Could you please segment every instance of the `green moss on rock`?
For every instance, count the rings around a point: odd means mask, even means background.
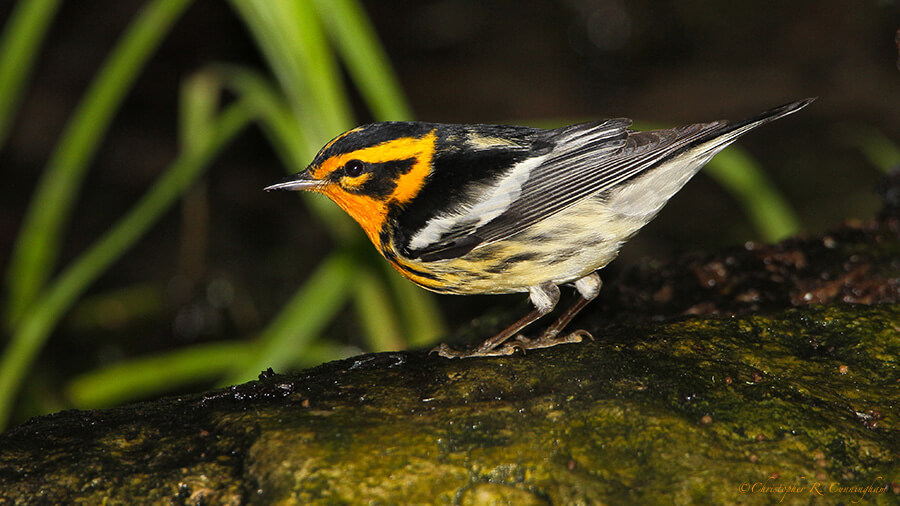
[[[599,340],[502,358],[451,361],[422,353],[375,354],[328,364],[297,376],[267,375],[259,381],[207,394],[103,411],[66,412],[30,422],[0,436],[0,482],[5,498],[41,497],[50,501],[171,500],[176,502],[322,504],[348,503],[557,504],[707,502],[776,503],[779,487],[820,487],[828,500],[851,502],[861,494],[827,492],[829,486],[888,485],[900,475],[900,435],[895,414],[900,393],[900,304],[808,306],[765,315],[692,318],[673,323],[609,329]],[[896,490],[867,494],[866,501],[896,502]],[[815,493],[786,493],[787,502],[810,502]],[[741,486],[770,486],[770,492],[742,493]]]

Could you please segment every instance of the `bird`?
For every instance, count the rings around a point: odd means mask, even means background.
[[[494,357],[593,338],[583,329],[563,335],[564,328],[599,293],[602,283],[598,272],[615,258],[623,244],[656,216],[666,203],[716,154],[749,131],[800,110],[816,99],[810,97],[775,108],[740,122],[722,120],[647,131],[632,130],[630,118],[613,118],[550,129],[503,125],[434,123],[409,121],[376,122],[351,129],[328,142],[305,169],[264,190],[309,191],[325,195],[356,221],[381,255],[402,275],[421,287],[437,293],[458,295],[527,293],[533,307],[529,313],[471,350],[456,350],[443,343],[431,351],[445,358]],[[556,307],[562,285],[573,285],[578,297],[575,303],[537,337],[528,338],[518,333]]]

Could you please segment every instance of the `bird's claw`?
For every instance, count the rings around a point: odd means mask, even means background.
[[[593,336],[586,330],[576,330],[566,335],[560,336],[555,333],[546,333],[537,338],[529,339],[521,335],[516,337],[517,343],[521,346],[523,350],[530,350],[534,349],[547,348],[563,344],[567,344],[580,343],[586,339],[594,340]]]
[[[442,357],[450,359],[455,358],[463,358],[486,357],[509,356],[519,352],[526,354],[528,350],[548,348],[556,345],[578,343],[586,339],[594,340],[593,336],[586,330],[577,330],[563,336],[545,334],[537,338],[531,339],[518,335],[511,341],[493,348],[484,349],[480,347],[467,351],[457,351],[445,344],[441,344],[431,350],[429,354],[435,353]]]
[[[508,343],[497,347],[486,349],[476,348],[472,350],[464,351],[457,351],[445,344],[441,344],[432,349],[429,354],[436,354],[447,359],[460,358],[491,357],[506,356],[512,355],[518,350],[525,351],[518,343]]]

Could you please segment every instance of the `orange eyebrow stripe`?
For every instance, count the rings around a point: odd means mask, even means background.
[[[348,160],[357,159],[370,163],[381,163],[396,160],[415,158],[416,162],[408,172],[400,176],[396,182],[396,187],[389,199],[401,204],[410,201],[421,189],[430,173],[437,137],[437,133],[433,130],[422,138],[405,137],[389,141],[373,146],[335,156],[325,161],[313,176],[317,179],[322,179],[332,172],[345,164]],[[321,168],[325,171],[320,175]]]

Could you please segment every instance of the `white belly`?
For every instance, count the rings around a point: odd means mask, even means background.
[[[616,255],[622,243],[645,223],[641,220],[614,214],[601,198],[590,198],[507,239],[478,247],[462,257],[443,261],[430,262],[429,271],[441,273],[447,280],[454,280],[450,291],[454,293],[500,293],[527,292],[528,288],[549,281],[557,285],[575,281],[607,265]]]
[[[424,269],[437,274],[446,283],[440,291],[463,294],[488,294],[526,292],[529,288],[548,281],[557,285],[573,282],[605,266],[615,258],[622,244],[656,216],[665,204],[702,166],[712,155],[697,157],[685,154],[661,165],[604,193],[593,196],[540,222],[517,234],[501,241],[478,246],[462,257],[420,264]]]

